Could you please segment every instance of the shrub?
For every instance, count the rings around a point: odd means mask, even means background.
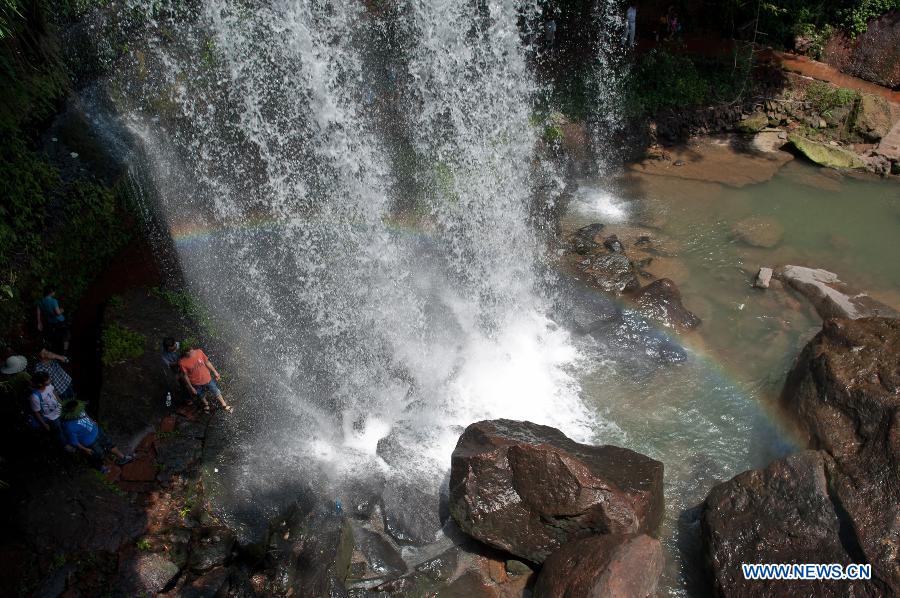
[[[817,112],[824,114],[836,108],[850,106],[858,99],[859,95],[856,91],[850,89],[834,87],[826,83],[815,81],[806,89],[806,98]]]
[[[145,336],[117,323],[111,323],[102,331],[102,363],[107,366],[115,365],[130,359],[135,359],[141,357],[145,351],[146,341]]]

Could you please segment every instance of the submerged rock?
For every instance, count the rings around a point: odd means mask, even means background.
[[[682,330],[691,330],[700,325],[701,319],[684,307],[680,292],[674,282],[668,279],[659,279],[640,289],[634,296],[635,303],[643,315],[660,322],[666,326]]]
[[[896,311],[863,293],[855,291],[840,281],[837,275],[829,271],[798,266],[788,265],[776,269],[772,276],[808,298],[823,319],[835,317],[854,319],[864,317],[879,316],[898,317]]]
[[[750,246],[764,248],[770,248],[774,247],[780,243],[783,237],[784,231],[783,227],[777,219],[766,216],[756,216],[744,219],[734,224],[731,230],[732,237]]]
[[[898,528],[900,510],[900,320],[885,318],[863,318],[855,320],[837,319],[826,321],[821,332],[806,346],[788,377],[782,396],[782,402],[808,434],[812,445],[827,452],[836,463],[831,476],[832,491],[839,499],[853,532],[853,537],[877,575],[896,593],[900,593],[900,532]]]
[[[623,253],[611,253],[592,258],[585,268],[585,272],[597,286],[607,292],[624,293],[632,292],[641,287],[635,271],[627,256]]]
[[[816,142],[797,135],[789,135],[789,142],[803,155],[816,164],[834,169],[865,169],[865,165],[859,156],[844,149]]]
[[[763,289],[768,289],[770,285],[773,274],[773,269],[766,267],[761,267],[758,272],[753,285],[755,287]]]
[[[823,581],[745,580],[741,565],[761,563],[835,563],[843,565],[864,562],[864,557],[852,543],[845,543],[846,525],[841,519],[839,506],[829,493],[828,475],[833,463],[825,452],[805,451],[771,463],[766,469],[748,471],[712,488],[702,507],[701,532],[705,555],[713,577],[714,589],[719,596],[756,598],[760,596],[818,596],[837,597],[882,595],[873,581]]]
[[[603,598],[613,596],[617,598],[645,598],[654,594],[664,563],[663,551],[659,540],[646,535],[630,536],[608,534],[571,541],[549,556],[543,565],[534,588],[534,598],[554,598],[570,596],[582,598]]]
[[[604,239],[603,244],[606,249],[612,253],[624,253],[624,247],[615,234],[609,236]]]
[[[586,255],[601,245],[595,241],[595,237],[602,231],[604,225],[600,223],[594,223],[578,229],[574,234],[572,240],[574,251],[579,254]]]
[[[576,443],[554,428],[531,423],[500,419],[471,424],[460,438],[452,457],[450,487],[450,512],[461,530],[478,540],[538,564],[569,540],[595,534],[630,534],[651,532],[659,524],[663,503],[663,464],[633,451],[609,445],[593,446]]]

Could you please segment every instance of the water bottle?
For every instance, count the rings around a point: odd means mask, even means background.
[[[167,408],[172,406],[172,397],[171,392],[167,392],[165,403],[165,405]]]

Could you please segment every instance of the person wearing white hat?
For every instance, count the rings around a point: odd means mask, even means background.
[[[21,355],[12,355],[6,359],[3,366],[0,366],[0,373],[8,376],[12,376],[24,372],[27,367],[27,359]]]
[[[0,367],[0,371],[3,375],[0,381],[0,400],[3,400],[4,405],[20,405],[31,390],[31,377],[26,370],[28,363],[27,359],[23,356],[19,355],[11,355]]]

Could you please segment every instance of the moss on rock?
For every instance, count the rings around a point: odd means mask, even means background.
[[[813,162],[822,166],[837,169],[865,169],[865,164],[856,154],[843,149],[810,140],[798,135],[791,135],[788,140],[800,153]]]
[[[738,123],[737,127],[740,132],[746,134],[755,134],[768,126],[768,117],[764,112],[756,111],[747,118]]]

